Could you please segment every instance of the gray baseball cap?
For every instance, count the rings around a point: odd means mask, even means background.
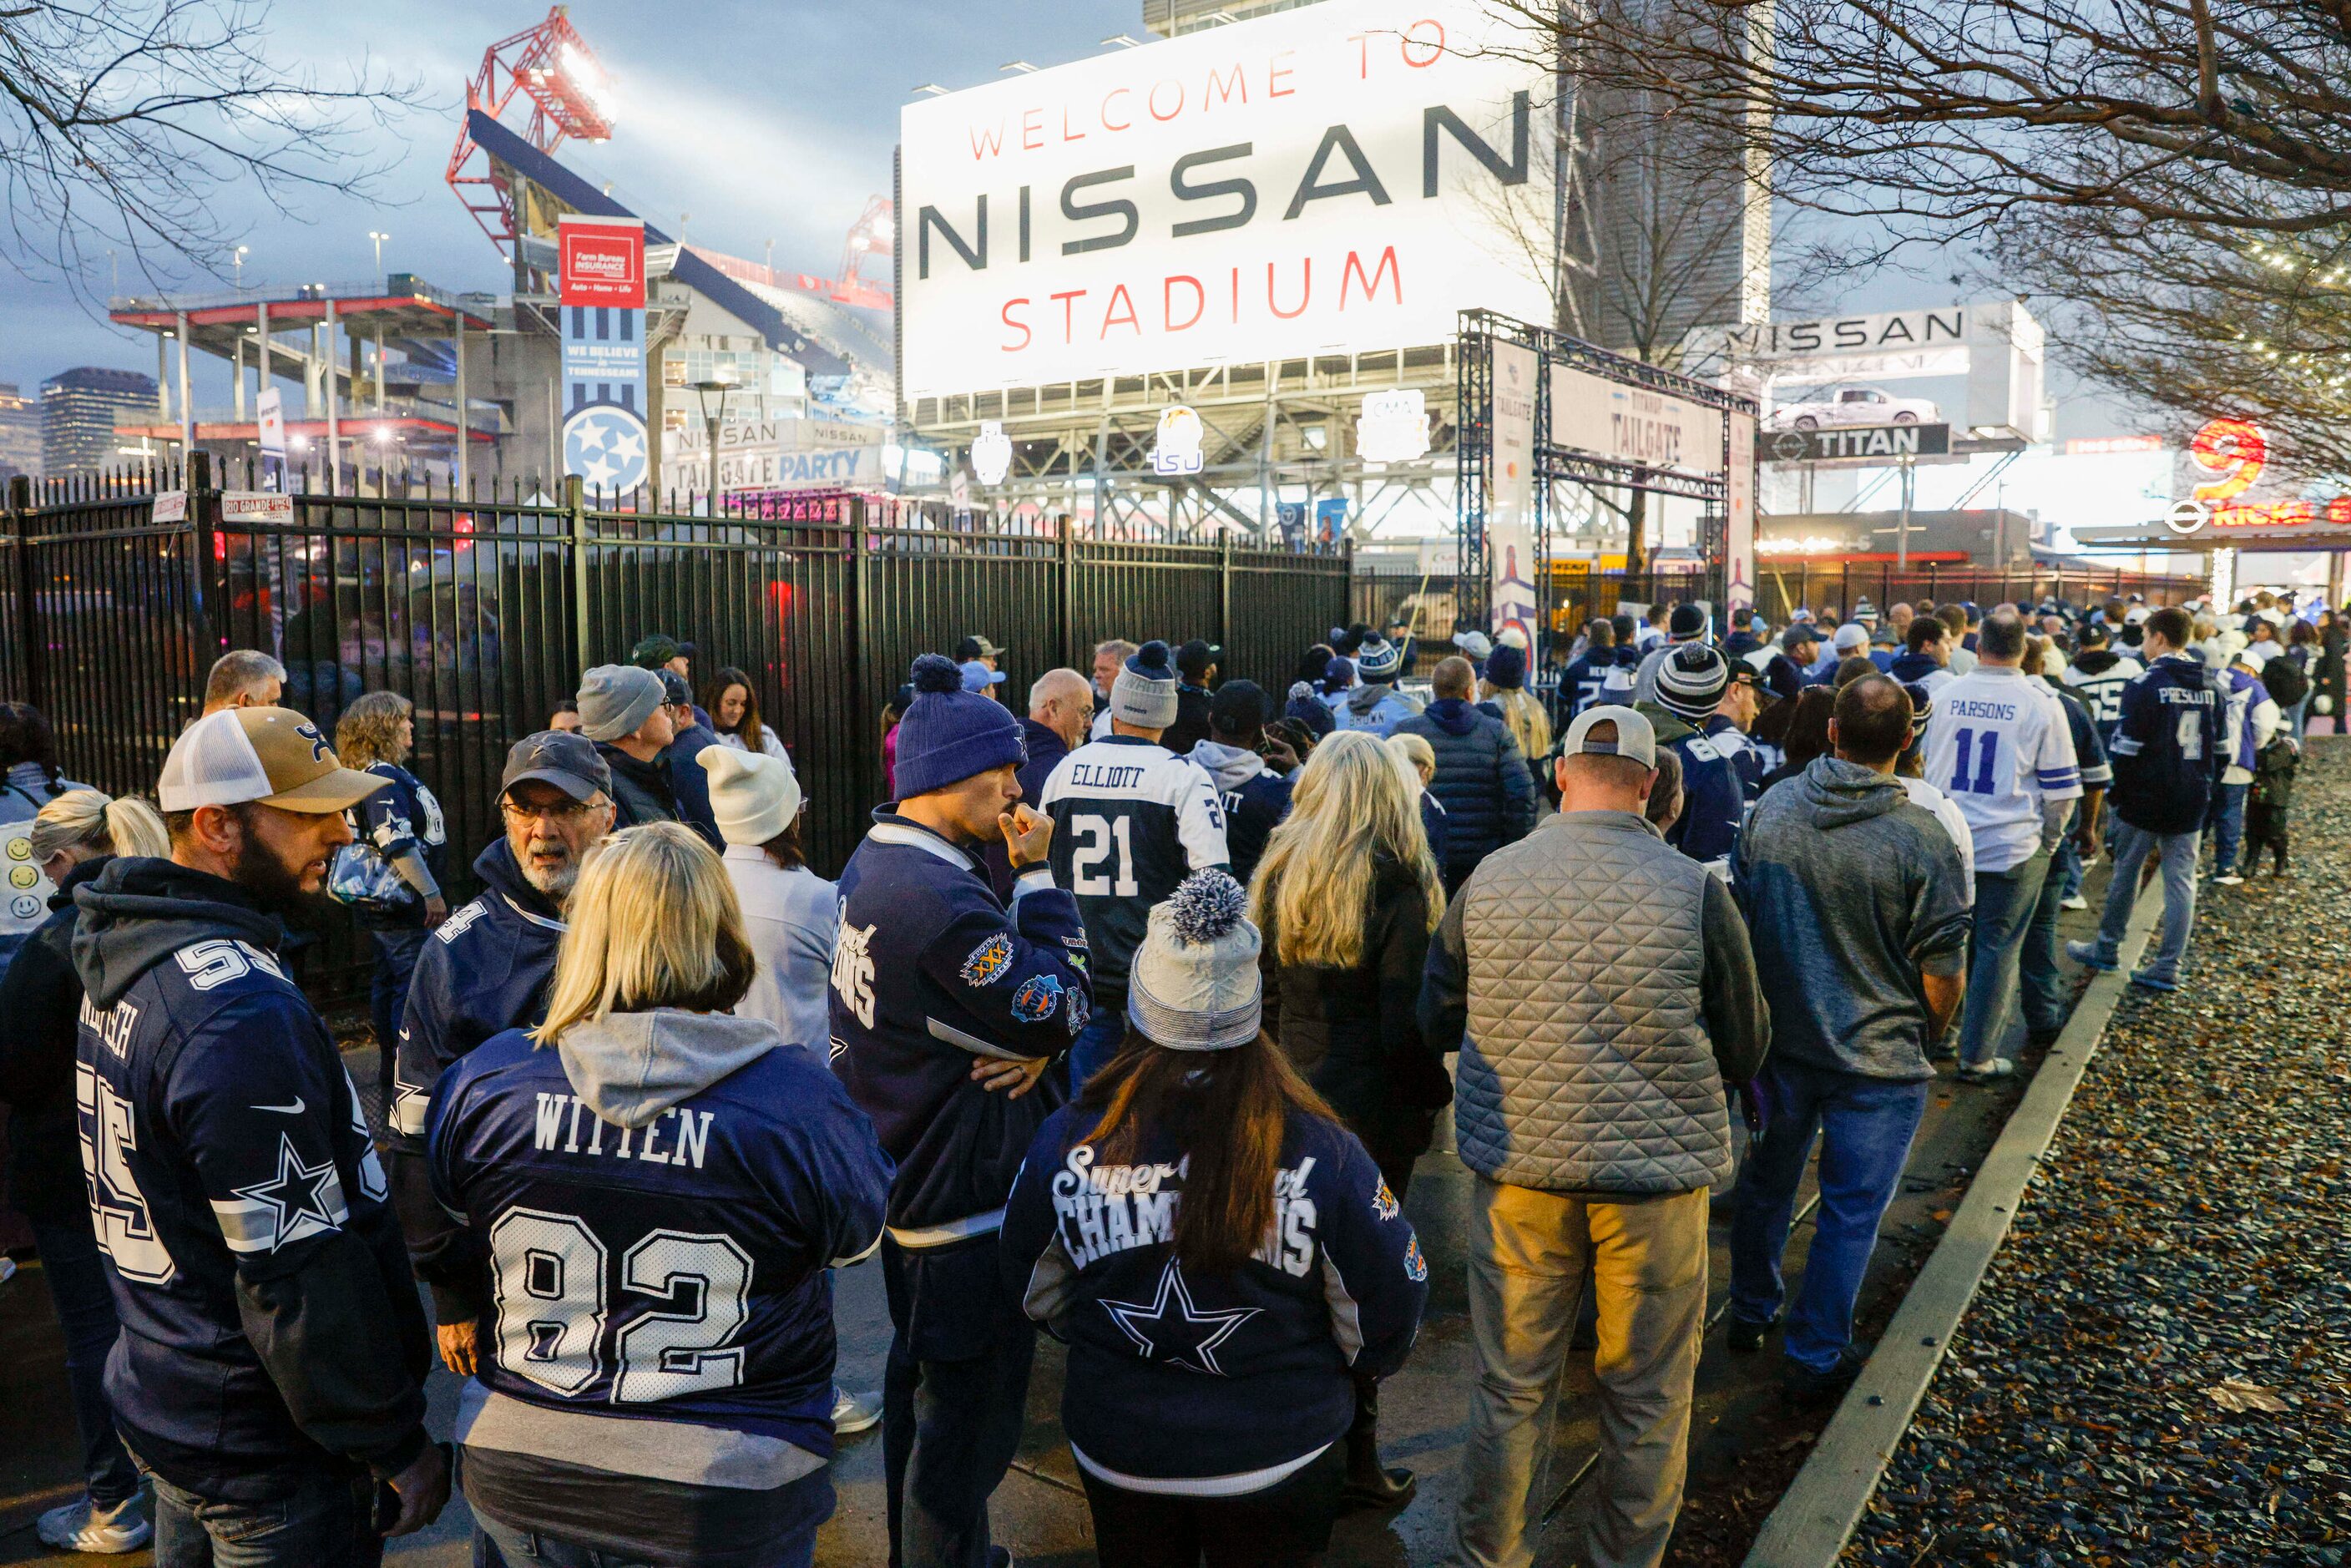
[[[1649,719],[1631,707],[1612,705],[1591,707],[1573,720],[1560,746],[1560,756],[1610,755],[1626,758],[1646,768],[1655,769],[1656,750],[1654,727]],[[1603,721],[1614,724],[1616,737],[1614,741],[1589,739],[1591,731]]]
[[[548,730],[527,736],[510,749],[501,779],[500,796],[523,781],[540,780],[559,789],[575,800],[584,802],[600,793],[611,792],[611,770],[591,742],[577,732]]]

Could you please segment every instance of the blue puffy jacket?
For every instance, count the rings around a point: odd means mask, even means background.
[[[1461,698],[1443,698],[1430,703],[1425,712],[1399,720],[1395,733],[1418,735],[1427,740],[1436,757],[1436,770],[1429,788],[1446,811],[1445,864],[1448,883],[1457,885],[1489,852],[1523,837],[1532,828],[1535,813],[1532,779],[1518,744],[1506,725]]]

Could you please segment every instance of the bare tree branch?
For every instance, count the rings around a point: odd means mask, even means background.
[[[109,247],[126,254],[136,271],[155,285],[194,270],[221,275],[236,235],[219,209],[239,186],[284,207],[318,193],[367,194],[396,157],[369,152],[399,114],[426,102],[419,84],[393,80],[362,60],[338,81],[272,62],[265,47],[269,9],[264,0],[51,0],[0,11],[0,192],[8,210],[0,228],[0,260],[25,277],[62,278],[89,298],[91,263]]]

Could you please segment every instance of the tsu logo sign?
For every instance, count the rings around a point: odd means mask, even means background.
[[[979,433],[971,444],[970,458],[973,475],[982,486],[993,486],[1002,484],[1008,474],[1013,455],[1012,444],[1003,431],[1000,421],[983,421]]]
[[[567,420],[562,430],[565,472],[580,476],[588,486],[610,493],[625,493],[643,486],[648,478],[646,426],[632,411],[612,404],[597,404],[582,409]]]
[[[1154,472],[1165,476],[1196,475],[1204,469],[1204,455],[1202,446],[1204,428],[1198,414],[1186,405],[1176,405],[1163,411],[1158,418],[1152,458]]]

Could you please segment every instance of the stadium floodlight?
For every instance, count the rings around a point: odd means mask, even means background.
[[[1033,74],[1040,68],[1033,64],[1023,60],[1013,60],[998,67],[999,72],[1018,72],[1023,74]]]

